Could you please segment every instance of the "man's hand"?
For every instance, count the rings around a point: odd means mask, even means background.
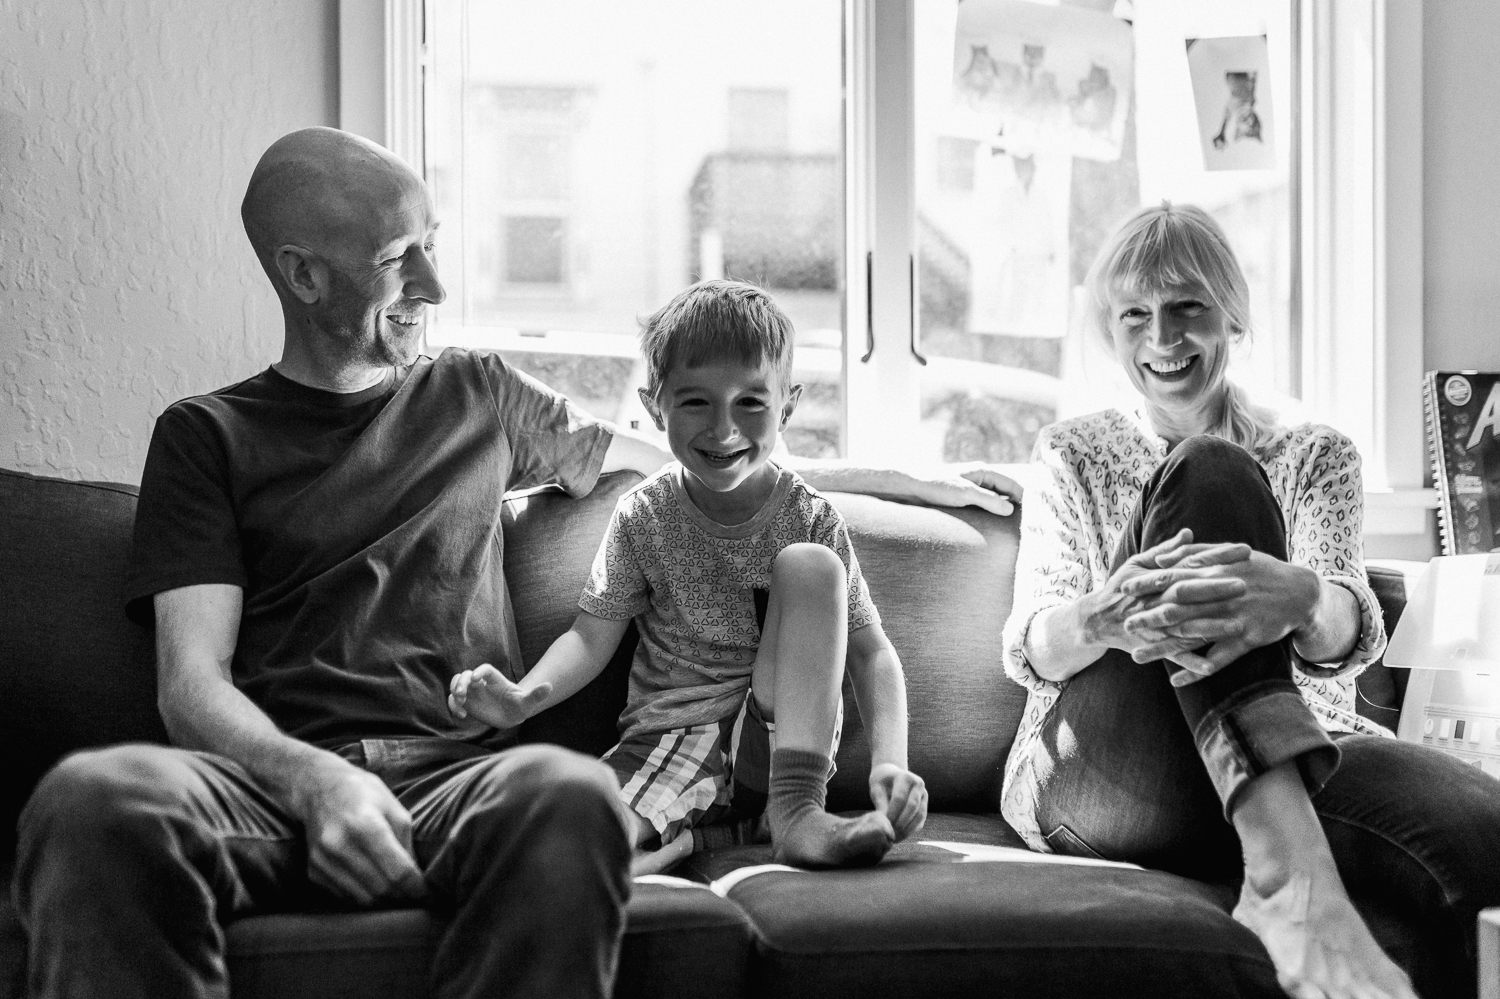
[[[292,793],[291,808],[304,825],[308,849],[308,879],[342,897],[364,906],[379,901],[419,901],[426,895],[425,882],[412,854],[410,815],[379,778],[329,753],[305,771]]]
[[[872,767],[869,782],[871,799],[876,809],[886,815],[895,831],[897,842],[919,833],[926,821],[928,797],[923,779],[911,772],[892,763],[883,763]]]
[[[941,466],[930,473],[914,475],[911,488],[915,498],[929,505],[950,507],[977,506],[1001,516],[1011,516],[1023,492],[1020,485],[991,466],[979,463],[965,463]]]
[[[509,728],[519,725],[537,711],[553,689],[551,683],[542,683],[527,691],[508,679],[490,664],[484,664],[473,670],[464,670],[451,679],[448,704],[452,713],[460,719],[471,715],[497,728]]]

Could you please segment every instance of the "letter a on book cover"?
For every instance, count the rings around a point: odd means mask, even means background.
[[[1500,551],[1500,373],[1428,371],[1424,391],[1429,450],[1432,458],[1434,483],[1441,494],[1440,515],[1443,555],[1477,554]]]

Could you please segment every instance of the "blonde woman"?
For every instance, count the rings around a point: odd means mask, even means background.
[[[1033,460],[1046,472],[1025,503],[1013,610],[1004,641],[1007,671],[1030,691],[1027,709],[1006,769],[1003,812],[1035,850],[1127,860],[1204,879],[1242,882],[1234,917],[1262,939],[1285,991],[1296,997],[1413,997],[1408,975],[1383,953],[1348,898],[1344,879],[1437,927],[1453,951],[1432,994],[1474,993],[1474,918],[1479,907],[1500,901],[1500,783],[1443,754],[1400,742],[1355,714],[1354,678],[1386,645],[1379,609],[1363,571],[1360,459],[1350,439],[1323,424],[1282,425],[1225,377],[1232,346],[1249,332],[1247,283],[1220,227],[1199,207],[1163,205],[1138,211],[1104,246],[1088,278],[1094,326],[1141,396],[1135,411],[1109,410],[1051,425],[1040,435]]]

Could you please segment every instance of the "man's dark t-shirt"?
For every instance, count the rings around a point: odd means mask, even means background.
[[[506,490],[555,482],[575,496],[592,490],[610,440],[610,431],[572,408],[565,399],[492,355],[451,350],[390,373],[381,385],[347,396],[305,387],[269,369],[232,387],[177,402],[158,418],[144,470],[127,585],[128,609],[137,620],[151,621],[153,593],[188,585],[224,582],[244,588],[243,612],[232,667],[235,684],[291,736],[326,746],[367,738],[420,735],[476,740],[489,731],[482,723],[452,718],[445,704],[448,681],[455,672],[489,662],[514,676],[519,673],[518,642],[502,564],[501,499]]]

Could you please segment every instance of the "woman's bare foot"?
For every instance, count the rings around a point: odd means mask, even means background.
[[[1405,973],[1383,953],[1349,899],[1327,840],[1295,762],[1288,762],[1252,779],[1240,794],[1231,815],[1245,857],[1245,881],[1233,917],[1258,936],[1274,964],[1281,987],[1295,999],[1419,999]]]
[[[632,856],[630,872],[632,877],[650,874],[660,874],[665,873],[692,853],[693,841],[691,830],[685,830],[670,842],[654,851],[636,850]]]
[[[1295,999],[1418,999],[1406,973],[1386,956],[1349,900],[1335,871],[1331,883],[1326,875],[1293,874],[1277,891],[1262,896],[1247,877],[1232,917],[1256,934],[1272,959],[1280,986]]]

